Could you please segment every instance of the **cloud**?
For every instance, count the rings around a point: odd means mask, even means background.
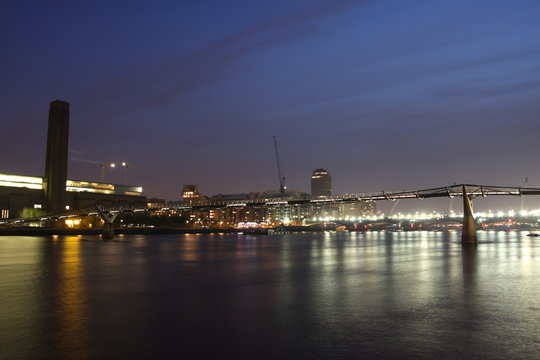
[[[177,99],[183,95],[220,79],[245,55],[258,49],[285,42],[298,40],[309,35],[313,30],[316,21],[340,12],[355,5],[368,3],[368,0],[341,0],[328,2],[269,19],[222,38],[198,50],[170,61],[169,63],[155,64],[151,67],[158,70],[148,71],[141,69],[133,69],[103,80],[98,84],[89,89],[80,100],[88,110],[98,107],[106,106],[110,110],[109,106],[117,106],[116,110],[107,114],[108,118],[134,108],[142,108],[162,105]],[[111,104],[111,99],[115,99],[115,104]]]
[[[515,79],[511,81],[501,81],[501,79],[476,79],[452,85],[444,88],[437,92],[438,95],[443,97],[466,98],[490,98],[511,95],[523,95],[523,93],[534,91],[537,93],[540,89],[540,79],[536,78],[537,79],[532,79],[517,81]]]

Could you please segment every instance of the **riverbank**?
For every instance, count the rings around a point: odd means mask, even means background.
[[[283,226],[278,228],[268,229],[247,229],[225,228],[188,229],[184,228],[158,228],[142,227],[116,228],[113,232],[117,235],[136,235],[169,234],[209,234],[230,233],[228,234],[241,233],[251,235],[274,233],[296,233],[333,231],[333,229],[309,226]],[[52,228],[30,227],[5,227],[0,229],[0,236],[31,236],[54,235],[100,235],[102,232],[100,228],[75,229],[73,228]],[[507,232],[518,231],[530,231],[528,232],[540,231],[539,229],[485,229],[484,231],[490,231],[494,232],[501,231]],[[398,232],[403,231],[407,232],[424,231],[444,232],[446,230],[408,229],[396,231]],[[346,229],[347,232],[366,232],[366,230],[362,229]],[[373,230],[369,229],[367,232],[376,231],[397,232],[388,230]],[[448,231],[461,231],[456,229],[449,229]]]
[[[0,236],[11,236],[54,235],[97,235],[101,234],[101,228],[96,228],[92,229],[54,228],[24,227],[14,227],[12,228],[4,228],[0,229]],[[163,228],[115,228],[115,234],[134,235],[157,234],[178,234],[201,233],[236,233],[241,230],[235,229],[185,229]]]
[[[121,227],[114,230],[115,234],[134,235],[159,234],[200,234],[223,233],[236,233],[259,234],[268,233],[268,229],[247,229],[225,228],[208,228],[200,229],[149,227]],[[97,235],[101,234],[101,228],[87,228],[83,229],[67,228],[22,227],[6,227],[0,228],[0,236],[14,236],[51,235]],[[288,232],[319,232],[329,230],[320,227],[308,226],[282,226],[271,230],[279,233]]]

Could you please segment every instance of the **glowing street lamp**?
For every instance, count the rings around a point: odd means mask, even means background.
[[[128,164],[127,162],[122,162],[121,165],[124,169],[124,184],[127,185],[128,183],[128,178],[127,174],[129,165]]]
[[[128,185],[127,184],[128,177],[127,170],[130,167],[126,161],[119,163],[109,163],[105,166],[105,164],[101,164],[102,172],[102,179],[103,181],[105,167],[109,167],[113,169],[117,167],[117,166],[121,166],[124,170],[124,184]]]

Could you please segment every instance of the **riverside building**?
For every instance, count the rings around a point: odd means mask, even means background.
[[[81,180],[73,180],[67,179],[69,124],[69,103],[62,101],[56,100],[50,103],[47,142],[45,172],[43,177],[17,175],[4,173],[0,173],[0,218],[21,218],[23,210],[28,209],[50,214],[60,214],[68,210],[75,210],[90,206],[117,207],[146,207],[146,198],[143,194],[142,187]]]

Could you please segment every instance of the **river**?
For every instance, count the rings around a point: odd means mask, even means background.
[[[462,247],[458,232],[345,233],[347,232],[261,235],[206,234],[119,236],[113,241],[104,242],[94,236],[0,237],[0,359],[149,359],[153,358],[352,359],[537,359],[540,353],[540,241],[521,232],[479,232],[478,247]]]

